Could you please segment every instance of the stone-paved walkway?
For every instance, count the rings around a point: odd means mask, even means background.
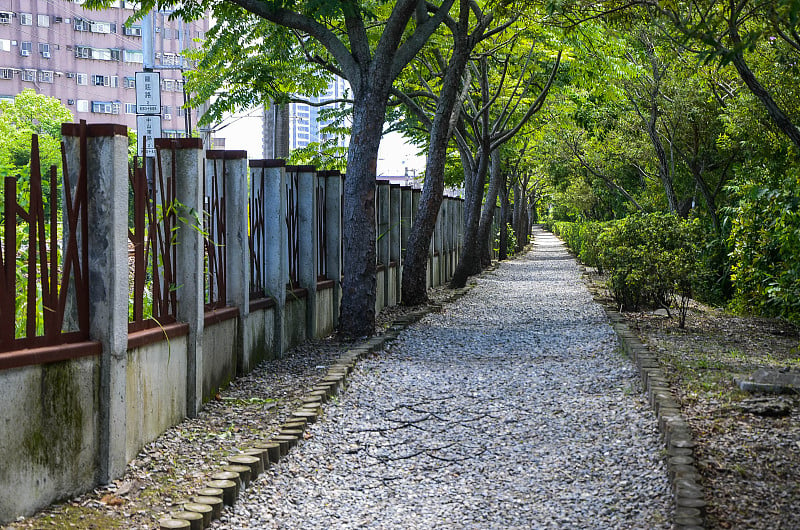
[[[644,400],[632,365],[618,353],[616,337],[582,283],[578,268],[555,236],[536,230],[534,250],[479,278],[477,286],[461,299],[405,330],[384,352],[359,364],[348,388],[335,403],[326,405],[325,418],[309,428],[310,438],[258,480],[212,528],[424,528],[523,529],[536,528],[670,528],[671,498],[654,418]]]

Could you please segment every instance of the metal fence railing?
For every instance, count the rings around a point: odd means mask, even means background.
[[[46,181],[48,190],[44,192],[41,174],[38,135],[32,135],[30,174],[26,188],[23,181],[15,177],[5,177],[3,187],[0,262],[0,352],[86,341],[89,335],[88,245],[86,145],[85,125],[80,136],[81,161],[76,182],[71,182],[62,146],[64,204],[60,205],[57,167],[51,167]],[[63,229],[63,241],[58,232]]]

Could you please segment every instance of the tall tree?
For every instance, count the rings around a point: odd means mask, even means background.
[[[514,15],[493,29],[488,29],[495,19],[493,14],[473,0],[460,0],[457,19],[448,16],[444,23],[451,35],[450,45],[452,52],[446,60],[440,41],[426,56],[419,57],[418,66],[414,69],[416,90],[397,86],[394,92],[415,118],[429,130],[425,177],[422,194],[407,243],[403,269],[402,288],[402,303],[409,306],[424,303],[427,299],[426,280],[427,256],[437,217],[443,199],[445,166],[447,148],[454,131],[469,80],[463,81],[470,55],[479,42],[505,30],[516,19]]]
[[[530,46],[520,65],[516,65],[519,58],[515,53],[515,45],[510,45],[484,54],[472,64],[472,74],[475,91],[466,99],[455,137],[464,170],[465,202],[465,226],[462,252],[451,282],[452,287],[463,287],[468,277],[481,271],[482,250],[488,249],[489,235],[502,175],[498,164],[497,170],[492,172],[484,203],[484,185],[494,151],[517,134],[520,130],[543,106],[547,95],[555,79],[561,60],[562,51],[558,51],[552,59],[549,74],[545,80],[541,80],[542,72],[536,67],[540,64],[534,54],[546,50],[537,50],[535,46]],[[497,63],[497,71],[489,67]],[[514,38],[511,42],[519,44],[519,39]]]
[[[398,0],[388,3],[348,0],[300,0],[294,3],[275,0],[142,0],[139,12],[145,12],[156,7],[174,9],[176,14],[186,19],[194,19],[211,14],[219,25],[240,25],[241,20],[264,20],[285,29],[285,40],[265,42],[264,25],[257,24],[254,31],[245,26],[238,37],[240,43],[258,42],[268,46],[269,56],[255,57],[242,54],[239,46],[231,50],[226,72],[234,72],[241,64],[269,63],[272,57],[281,58],[295,50],[301,50],[312,64],[338,74],[348,81],[353,92],[352,128],[344,186],[343,271],[339,332],[346,336],[364,336],[374,334],[376,285],[375,179],[378,153],[390,90],[395,79],[421,49],[447,15],[455,0],[443,0],[438,5],[420,0]],[[279,73],[268,79],[252,78],[252,94],[257,93],[260,87],[280,77]],[[109,0],[86,0],[89,7],[105,7]]]

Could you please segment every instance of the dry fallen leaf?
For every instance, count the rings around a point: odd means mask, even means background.
[[[125,500],[115,495],[111,494],[105,494],[100,500],[100,502],[109,506],[118,506],[124,504]]]

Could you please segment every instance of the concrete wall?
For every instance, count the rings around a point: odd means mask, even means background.
[[[289,293],[284,310],[285,312],[284,332],[286,341],[285,340],[283,351],[290,349],[302,343],[306,340],[306,298],[298,298]]]
[[[334,332],[335,328],[334,319],[334,297],[335,289],[333,286],[325,289],[318,289],[316,293],[316,302],[317,306],[316,317],[316,331],[317,337],[324,337],[329,335]]]
[[[4,396],[0,403],[0,453],[2,460],[0,467],[0,521],[10,521],[20,515],[28,515],[57,499],[65,498],[91,489],[97,481],[99,435],[98,429],[100,361],[97,357],[0,370],[0,386]]]
[[[237,374],[237,353],[235,347],[238,341],[238,318],[234,318],[215,323],[205,327],[203,331],[202,388],[203,403],[213,398],[217,391],[228,386],[230,382]]]
[[[187,416],[186,403],[187,336],[181,336],[128,350],[127,355],[126,400],[127,410],[126,461],[132,460],[143,446],[156,438],[167,429],[183,420]]]
[[[275,312],[273,307],[252,311],[245,319],[245,337],[244,344],[245,348],[241,366],[239,368],[240,373],[249,373],[260,363],[266,360],[277,358],[278,354],[274,339],[274,326]]]

